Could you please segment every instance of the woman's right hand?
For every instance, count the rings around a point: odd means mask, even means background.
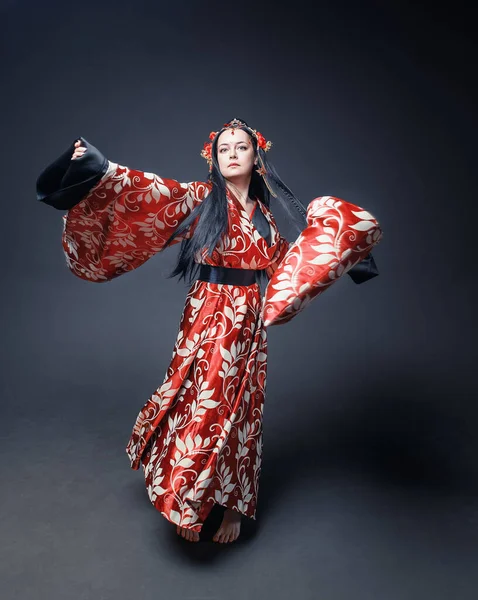
[[[73,160],[82,156],[87,149],[86,147],[82,147],[81,144],[81,140],[77,140],[74,145],[75,149],[73,154],[71,160]]]

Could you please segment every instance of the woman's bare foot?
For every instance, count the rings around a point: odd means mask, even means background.
[[[226,509],[221,525],[215,535],[213,539],[215,542],[224,543],[229,543],[235,541],[239,537],[241,521],[241,514],[231,509]]]
[[[199,532],[188,529],[178,526],[177,527],[177,533],[187,540],[189,541],[198,542],[199,540]]]
[[[189,541],[198,542],[199,540],[199,533],[190,529],[182,528],[184,527],[177,526],[177,533],[187,540]],[[197,511],[199,510],[201,503],[196,501],[187,500],[190,506],[191,506]]]

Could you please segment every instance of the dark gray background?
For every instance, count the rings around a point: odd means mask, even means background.
[[[473,21],[458,2],[444,8],[400,2],[317,3],[223,2],[25,2],[9,0],[1,8],[2,253],[1,472],[1,590],[8,600],[228,599],[287,598],[333,600],[420,600],[476,597],[478,551],[476,333],[474,238],[476,234],[476,51]],[[131,472],[124,449],[138,410],[161,382],[170,359],[187,287],[166,276],[175,264],[178,246],[158,255],[136,271],[101,286],[76,279],[66,267],[60,244],[62,213],[35,201],[35,181],[40,171],[82,134],[114,162],[184,181],[205,179],[208,164],[198,155],[209,133],[233,117],[243,118],[274,142],[269,156],[283,178],[305,205],[318,195],[333,194],[369,209],[382,223],[384,235],[374,254],[381,276],[359,286],[346,276],[290,323],[269,329],[269,371],[264,421],[264,455],[257,522],[244,523],[240,541],[230,545],[187,543],[149,503],[141,472]],[[285,236],[295,239],[279,209],[274,212]]]

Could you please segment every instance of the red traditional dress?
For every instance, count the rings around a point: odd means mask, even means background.
[[[199,532],[214,502],[255,519],[262,452],[262,421],[267,369],[267,335],[261,317],[261,292],[258,283],[247,285],[232,285],[196,280],[188,292],[172,357],[163,382],[153,393],[139,413],[126,449],[133,469],[143,468],[149,499],[170,522]],[[106,281],[138,267],[164,248],[164,244],[180,223],[209,193],[212,184],[201,182],[182,183],[153,174],[136,170],[108,161],[107,171],[90,192],[64,215],[63,246],[69,268],[77,276],[90,281]],[[253,211],[262,211],[270,227],[270,244],[261,236],[241,203],[228,191],[229,230],[210,257],[197,257],[198,263],[243,269],[265,269],[270,276],[289,248],[289,243],[279,232],[271,211],[258,199]],[[179,243],[184,236],[172,241]]]
[[[199,531],[215,502],[255,519],[262,454],[262,423],[267,371],[267,333],[263,319],[264,299],[257,281],[248,285],[215,283],[198,278],[188,292],[172,357],[163,381],[140,411],[126,448],[132,469],[143,468],[148,495],[155,508],[175,525]],[[37,181],[37,198],[64,211],[63,247],[70,270],[80,278],[95,282],[107,281],[136,268],[162,250],[175,229],[212,190],[209,182],[183,183],[109,162],[96,148],[81,138],[88,151],[80,158],[71,161],[74,145],[43,171]],[[310,204],[306,214],[309,226],[292,245],[280,234],[270,209],[258,199],[250,217],[236,197],[227,190],[228,230],[209,258],[206,252],[194,258],[207,269],[234,269],[240,272],[264,270],[271,279],[266,306],[270,322],[287,320],[367,254],[381,236],[377,220],[361,208],[331,197],[320,197]],[[377,275],[370,254],[368,264],[354,272],[358,282]],[[182,236],[174,238],[173,245],[192,235],[196,221]]]

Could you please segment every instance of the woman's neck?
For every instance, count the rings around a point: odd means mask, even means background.
[[[230,190],[238,199],[245,207],[249,200],[248,197],[250,181],[250,177],[248,180],[244,180],[236,182],[233,182],[229,180],[226,180],[226,185]]]

